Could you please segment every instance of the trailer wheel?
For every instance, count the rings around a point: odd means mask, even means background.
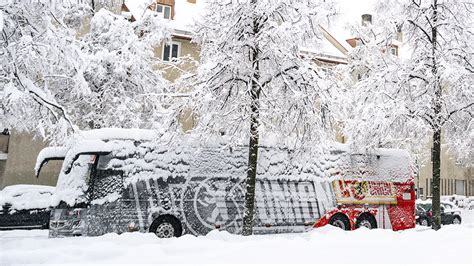
[[[343,214],[339,213],[337,213],[330,218],[329,223],[329,224],[340,228],[344,230],[350,230],[350,222],[348,218]]]
[[[368,213],[362,213],[358,218],[356,224],[356,228],[365,227],[369,229],[373,229],[377,228],[377,224],[375,219],[374,216]]]
[[[160,238],[165,238],[178,237],[182,235],[182,227],[180,221],[175,217],[171,215],[162,215],[164,216],[160,216],[154,220],[150,227],[149,232],[153,233]]]

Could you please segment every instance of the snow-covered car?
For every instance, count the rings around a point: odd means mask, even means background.
[[[454,203],[447,201],[441,201],[441,222],[443,225],[450,224],[460,224],[462,220],[461,217],[461,211]],[[418,224],[425,226],[430,226],[432,223],[432,204],[430,200],[426,201],[417,201],[416,204],[417,213],[416,214],[416,220]]]
[[[462,195],[458,195],[454,194],[454,195],[445,196],[441,196],[441,201],[446,202],[450,202],[454,204],[458,207],[460,208],[464,208],[467,207],[467,203],[468,197]]]
[[[19,229],[45,229],[49,228],[50,213],[49,206],[50,200],[53,193],[54,187],[37,185],[14,185],[6,187],[0,191],[0,230]]]
[[[472,195],[471,197],[467,197],[464,201],[465,205],[464,205],[466,209],[473,210],[474,210],[474,198]]]

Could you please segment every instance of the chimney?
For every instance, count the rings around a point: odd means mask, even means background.
[[[372,24],[372,15],[370,14],[363,14],[362,17],[362,26],[367,26],[371,24]]]

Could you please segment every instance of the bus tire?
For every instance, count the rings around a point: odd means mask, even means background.
[[[369,229],[373,229],[377,228],[377,224],[375,219],[373,215],[368,213],[362,213],[358,218],[356,222],[356,228],[365,227]]]
[[[329,224],[333,226],[338,227],[344,230],[350,230],[350,222],[346,215],[345,215],[341,213],[337,213],[332,216],[329,221]]]
[[[171,215],[163,215],[156,218],[151,225],[149,231],[153,233],[160,238],[165,238],[178,237],[182,235],[182,227],[180,221],[175,217]]]

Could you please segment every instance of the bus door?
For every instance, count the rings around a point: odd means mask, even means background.
[[[106,155],[98,155],[93,170],[89,184],[89,189],[88,194],[89,204],[87,221],[88,235],[100,235],[112,232],[120,233],[127,230],[127,226],[123,220],[121,200],[124,188],[123,171],[113,167],[114,160],[119,160],[110,154]]]

